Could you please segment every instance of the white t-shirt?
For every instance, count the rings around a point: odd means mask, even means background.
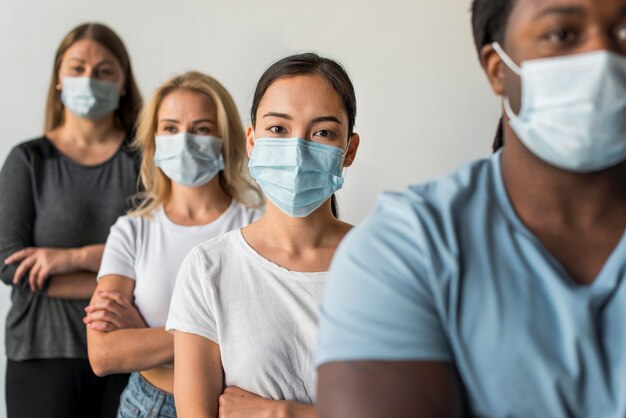
[[[260,210],[248,208],[234,200],[228,208],[220,217],[208,224],[196,226],[184,226],[176,224],[168,218],[163,208],[156,209],[151,218],[135,216],[121,216],[111,230],[106,243],[101,265],[98,275],[98,279],[108,275],[120,275],[135,280],[134,296],[136,305],[150,327],[163,327],[166,321],[171,298],[178,270],[184,258],[194,246],[200,243],[216,237],[230,231],[247,225],[260,216]]]
[[[166,328],[199,335],[219,344],[226,386],[236,386],[268,399],[297,401],[310,404],[314,402],[315,384],[314,354],[318,317],[318,309],[327,280],[327,272],[306,273],[290,271],[271,262],[257,253],[244,239],[239,229],[199,245],[190,252],[181,266],[173,296]]]

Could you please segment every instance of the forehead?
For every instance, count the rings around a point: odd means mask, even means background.
[[[606,14],[610,17],[616,13],[622,14],[624,7],[626,7],[626,0],[512,0],[514,4],[511,13],[511,21],[527,21],[540,18],[550,11],[559,11],[566,15],[570,14],[574,15],[582,13],[587,14]]]
[[[118,65],[122,65],[111,51],[100,43],[91,39],[82,39],[77,41],[68,48],[64,55],[63,60],[66,61],[73,59],[85,61],[94,64],[104,61],[109,61]]]
[[[316,74],[311,75],[303,75],[291,77],[283,77],[273,82],[266,91],[259,105],[259,113],[264,113],[269,111],[273,111],[291,114],[293,116],[303,113],[311,114],[326,113],[336,114],[341,117],[345,113],[341,99],[337,92],[323,76]]]
[[[212,115],[216,113],[216,107],[212,99],[206,94],[186,89],[178,89],[171,92],[164,97],[159,107],[158,113],[160,117],[164,117],[178,115],[187,115],[192,116],[205,115]]]

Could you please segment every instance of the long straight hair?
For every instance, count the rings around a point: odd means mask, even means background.
[[[122,41],[112,29],[100,23],[86,23],[78,26],[69,32],[63,39],[56,52],[48,92],[45,116],[44,131],[48,132],[64,124],[64,107],[61,101],[61,93],[57,88],[59,81],[59,72],[62,60],[67,50],[76,42],[83,39],[93,40],[109,50],[117,59],[122,66],[125,82],[123,89],[125,93],[120,99],[119,107],[115,112],[115,121],[118,127],[128,134],[132,132],[142,105],[142,98],[136,83],[127,51]]]
[[[187,90],[208,96],[217,107],[217,120],[219,137],[224,141],[224,170],[219,173],[220,184],[227,195],[248,207],[257,207],[263,204],[264,200],[259,188],[250,178],[248,173],[245,135],[236,105],[227,90],[215,79],[199,72],[192,71],[175,76],[164,83],[158,88],[140,115],[133,147],[142,153],[140,176],[144,191],[135,197],[138,202],[135,209],[129,213],[135,216],[150,216],[155,209],[167,201],[171,192],[171,181],[156,165],[154,159],[156,149],[155,136],[157,128],[159,108],[165,97],[174,91],[181,89]]]

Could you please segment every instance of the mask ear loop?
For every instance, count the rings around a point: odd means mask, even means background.
[[[493,42],[492,45],[493,48],[505,64],[509,68],[520,77],[522,76],[522,72],[520,66],[517,65],[503,49],[498,42]],[[507,96],[503,98],[503,103],[505,112],[510,120],[515,120],[518,116],[514,112],[511,107],[509,98]]]
[[[521,77],[522,73],[521,67],[517,65],[503,49],[498,42],[493,42],[492,45],[493,48],[505,64],[508,67],[519,76]]]
[[[345,149],[343,150],[343,154],[342,173],[342,177],[345,179],[347,175],[348,168],[349,167],[345,166],[345,159],[347,155],[349,149],[352,136],[351,134],[348,139],[347,145]]]

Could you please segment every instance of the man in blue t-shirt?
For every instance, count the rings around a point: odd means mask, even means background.
[[[321,314],[318,356],[318,416],[322,418],[419,417],[626,417],[626,53],[626,0],[474,0],[472,22],[480,60],[494,92],[503,97],[503,116],[497,152],[489,159],[471,163],[452,174],[409,189],[404,194],[384,193],[372,215],[349,235],[336,254]]]

